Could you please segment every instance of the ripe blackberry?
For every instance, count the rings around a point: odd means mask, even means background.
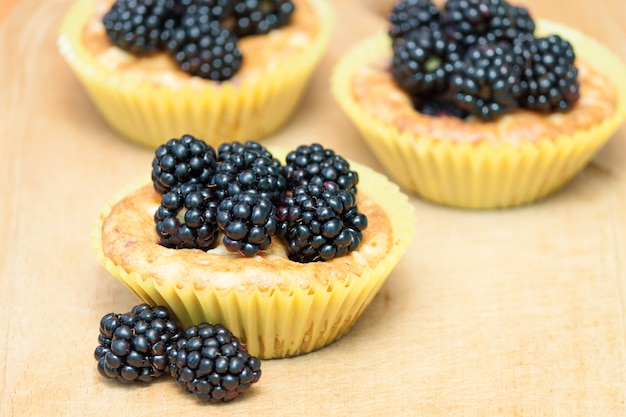
[[[267,33],[271,30],[284,26],[288,23],[295,8],[294,3],[290,0],[237,0],[234,5],[235,27],[235,34],[240,37],[257,34],[262,34]]]
[[[502,5],[503,0],[447,0],[444,5],[441,20],[447,35],[456,42],[469,46],[476,44],[479,38],[487,33],[490,28],[490,22],[498,13],[504,10],[498,6]]]
[[[357,171],[351,171],[349,163],[342,157],[336,154],[333,150],[324,148],[321,144],[315,143],[311,145],[301,145],[295,150],[288,153],[286,157],[286,162],[282,169],[283,174],[287,181],[287,188],[292,189],[300,185],[314,184],[321,185],[328,181],[332,181],[338,184],[339,188],[357,192],[358,176]]]
[[[135,55],[146,55],[162,49],[162,35],[165,27],[171,24],[174,17],[174,0],[116,0],[103,17],[102,21],[108,37],[113,44]]]
[[[113,378],[123,382],[131,382],[136,381],[149,382],[160,376],[169,369],[168,349],[182,337],[183,331],[178,324],[175,319],[171,318],[168,309],[161,306],[151,307],[147,304],[141,304],[132,308],[130,312],[123,314],[110,313],[102,317],[100,324],[99,343],[93,354],[98,363],[97,368],[100,374],[107,378]]]
[[[532,35],[535,30],[535,23],[533,19],[526,8],[513,6],[503,1],[500,5],[497,6],[498,10],[489,22],[489,26],[487,31],[477,42],[493,43],[502,41],[510,43],[513,43],[516,38],[526,35]]]
[[[484,120],[492,120],[516,107],[521,94],[520,77],[520,70],[515,57],[512,52],[512,48],[505,44],[481,44],[470,48],[463,62],[454,71],[450,78],[449,89],[453,96],[456,105],[466,111]]]
[[[226,154],[223,148],[220,158],[225,158],[218,166],[215,174],[211,181],[215,189],[218,199],[222,200],[227,197],[236,195],[245,190],[254,190],[274,204],[278,203],[284,195],[286,187],[286,180],[281,171],[281,167],[276,159],[268,157],[256,150],[241,148],[242,150]]]
[[[523,66],[521,77],[521,85],[523,92],[520,102],[521,107],[541,112],[564,111],[570,109],[580,96],[580,87],[578,79],[578,70],[574,64],[575,54],[571,44],[557,35],[554,35],[536,39],[531,37],[519,38],[514,46],[514,51],[520,60]]]
[[[171,248],[196,248],[206,250],[214,246],[217,238],[217,207],[219,203],[212,190],[204,185],[196,183],[185,183],[177,186],[162,196],[161,203],[154,216],[157,233],[163,246]]]
[[[405,91],[413,96],[426,96],[446,91],[449,76],[460,57],[457,43],[449,41],[440,29],[421,28],[407,34],[403,37],[395,39],[393,43],[393,54],[391,68],[392,75],[396,83]]]
[[[178,0],[175,5],[175,9],[181,17],[186,14],[189,15],[206,16],[208,20],[224,23],[233,16],[234,10],[234,0]]]
[[[222,26],[219,20],[215,20],[206,14],[188,12],[183,15],[179,23],[168,31],[166,49],[178,64],[181,70],[191,75],[215,81],[222,81],[230,79],[240,69],[243,58],[237,44],[237,39],[230,30]]]
[[[388,17],[390,25],[388,33],[393,39],[403,37],[415,30],[425,27],[434,29],[440,27],[440,15],[439,8],[430,0],[403,0],[395,3]]]
[[[414,98],[413,106],[419,112],[423,114],[436,117],[445,116],[450,116],[464,119],[469,115],[468,112],[460,108],[446,95],[436,95],[431,97],[419,98]]]
[[[232,142],[225,142],[220,145],[217,150],[218,160],[220,162],[229,159],[230,155],[234,153],[245,151],[255,152],[260,155],[274,160],[274,164],[280,165],[279,161],[274,159],[273,155],[264,146],[259,143],[255,141],[247,141],[242,143],[237,141]]]
[[[254,190],[247,190],[230,197],[225,198],[219,205],[217,213],[217,225],[224,235],[223,242],[226,248],[232,252],[238,252],[245,256],[254,256],[261,250],[267,249],[271,242],[271,238],[275,235],[277,225],[276,208],[268,199],[263,197]]]
[[[513,6],[504,0],[448,0],[445,4],[441,19],[444,30],[451,39],[468,47],[480,43],[491,43],[502,41],[510,43],[520,34],[533,33],[536,25],[526,8]]]
[[[193,393],[198,399],[211,402],[225,402],[232,401],[240,394],[249,390],[252,384],[258,382],[261,376],[261,361],[256,357],[250,355],[245,347],[231,331],[221,325],[203,322],[185,329],[183,337],[174,344],[169,351],[170,373],[186,391]]]
[[[190,182],[194,183],[207,184],[214,174],[217,164],[215,151],[211,145],[190,135],[184,135],[179,139],[172,139],[157,148],[152,163],[151,177],[155,188],[159,193],[163,194],[169,191],[178,184]]]
[[[279,228],[277,234],[285,241],[289,258],[294,261],[304,263],[316,261],[324,261],[343,256],[359,247],[362,239],[362,232],[367,226],[367,219],[365,215],[359,212],[356,203],[356,196],[351,190],[343,190],[335,182],[327,181],[321,186],[312,184],[296,187],[291,195],[286,196],[278,209],[278,218]]]

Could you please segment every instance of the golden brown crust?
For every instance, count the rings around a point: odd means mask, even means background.
[[[295,9],[289,24],[266,35],[256,35],[244,37],[237,42],[244,57],[241,68],[230,81],[235,83],[244,78],[248,79],[260,76],[270,71],[283,60],[291,57],[296,53],[307,50],[319,32],[319,22],[311,17],[316,15],[312,5],[306,0],[294,0]],[[149,76],[154,85],[164,85],[175,86],[190,82],[202,84],[210,81],[191,76],[178,69],[174,61],[165,53],[157,53],[147,57],[137,57],[114,46],[108,39],[101,19],[114,0],[98,0],[94,13],[85,28],[83,36],[83,44],[101,64],[110,70],[123,72],[127,77],[144,77]]]
[[[472,118],[464,120],[453,117],[433,117],[424,115],[414,110],[409,96],[400,89],[394,81],[389,70],[389,59],[373,63],[369,63],[356,72],[353,82],[353,96],[367,112],[396,126],[401,131],[408,131],[417,136],[425,135],[437,139],[458,142],[468,142],[489,141],[495,143],[507,142],[517,144],[524,140],[535,141],[541,138],[554,138],[560,135],[570,135],[579,130],[588,128],[599,123],[615,111],[616,99],[614,88],[608,80],[584,62],[579,59],[577,63],[581,88],[581,98],[570,112],[546,115],[522,109],[516,110],[494,121],[487,122]]]
[[[316,262],[304,264],[291,261],[286,256],[283,244],[275,237],[269,250],[250,258],[226,251],[221,242],[217,247],[206,252],[194,249],[171,249],[161,246],[158,242],[153,216],[160,202],[160,196],[149,183],[125,196],[113,205],[102,226],[102,245],[104,254],[128,273],[138,273],[146,279],[153,278],[160,284],[193,285],[197,291],[207,287],[240,290],[254,289],[265,291],[275,288],[287,290],[298,287],[328,286],[331,281],[343,282],[352,273],[359,275],[365,268],[374,266],[386,256],[394,244],[390,221],[386,213],[375,201],[359,192],[357,199],[359,210],[368,217],[368,227],[364,232],[361,247],[348,255],[325,262]]]

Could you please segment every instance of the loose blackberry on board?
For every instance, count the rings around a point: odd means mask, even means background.
[[[232,401],[241,394],[249,390],[252,385],[259,381],[262,374],[261,367],[261,362],[257,357],[250,355],[245,347],[231,331],[222,325],[204,322],[185,329],[183,336],[175,343],[169,351],[170,374],[174,377],[183,389],[194,394],[197,399],[213,403]]]
[[[183,330],[165,307],[151,307],[147,304],[141,304],[132,308],[130,312],[122,314],[108,313],[100,320],[99,343],[94,352],[94,356],[97,362],[97,369],[102,376],[126,383],[137,382],[150,382],[169,371],[169,360],[168,351],[173,343],[177,342],[183,335]]]

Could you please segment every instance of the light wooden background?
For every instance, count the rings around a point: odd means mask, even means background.
[[[60,21],[71,0],[0,0],[0,417],[49,416],[188,416],[193,415],[256,416],[399,416],[613,417],[626,416],[626,127],[621,128],[587,168],[559,193],[536,204],[512,210],[477,212],[441,208],[412,197],[418,221],[417,234],[408,252],[354,328],[342,340],[317,352],[297,358],[264,362],[262,380],[240,401],[218,407],[200,405],[167,378],[148,387],[124,387],[98,376],[93,358],[99,318],[110,311],[125,312],[138,300],[98,265],[89,247],[90,228],[102,205],[129,182],[149,172],[152,152],[124,141],[104,123],[56,50],[55,39]],[[385,26],[381,16],[390,3],[371,0],[335,0],[338,22],[331,45],[297,114],[281,131],[266,140],[268,144],[290,147],[318,140],[353,160],[382,169],[327,90],[332,67],[352,43]],[[626,3],[622,0],[522,0],[534,15],[573,26],[602,41],[626,62]]]

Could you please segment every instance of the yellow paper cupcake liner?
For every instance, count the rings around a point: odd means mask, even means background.
[[[364,166],[351,162],[351,167],[359,173],[359,190],[374,198],[387,214],[392,225],[393,236],[391,249],[378,264],[371,268],[366,268],[359,274],[351,273],[342,279],[331,279],[327,285],[313,284],[307,288],[298,287],[288,288],[273,287],[266,291],[251,288],[246,290],[207,288],[200,290],[180,282],[177,277],[172,277],[170,282],[160,284],[152,277],[128,272],[105,255],[102,246],[102,226],[113,205],[125,195],[145,184],[143,180],[122,192],[111,200],[102,211],[93,228],[92,245],[98,260],[109,272],[127,286],[139,299],[152,305],[166,305],[184,326],[205,321],[223,324],[244,341],[250,353],[265,359],[288,357],[304,354],[321,348],[338,339],[350,329],[373,299],[406,250],[414,234],[415,222],[413,206],[399,188],[384,176]],[[275,156],[281,151],[272,150]]]
[[[539,19],[537,26],[538,35],[558,33],[573,44],[577,55],[582,57],[607,76],[616,89],[616,110],[600,123],[587,130],[581,130],[572,135],[541,138],[534,142],[525,141],[519,145],[507,143],[494,144],[487,141],[476,143],[456,143],[427,136],[419,136],[400,130],[394,125],[366,112],[355,99],[351,89],[354,74],[363,64],[391,57],[391,41],[385,33],[376,34],[356,45],[343,57],[334,70],[331,84],[334,97],[365,139],[392,179],[406,189],[428,200],[444,205],[474,209],[504,208],[529,203],[551,194],[570,180],[589,162],[623,122],[626,115],[626,68],[616,55],[598,42],[571,28]]]
[[[147,80],[127,79],[121,75],[100,65],[85,48],[82,41],[82,35],[85,25],[92,15],[97,0],[77,0],[63,20],[58,41],[59,50],[74,71],[105,120],[124,137],[154,149],[162,143],[164,137],[178,137],[185,133],[192,134],[215,146],[225,140],[261,140],[285,124],[299,104],[311,77],[327,47],[334,23],[334,13],[330,5],[324,0],[306,0],[313,6],[319,26],[317,35],[308,49],[295,55],[288,62],[266,71],[263,75],[254,80],[245,79],[237,82],[212,82],[198,83],[180,88],[156,87]]]

